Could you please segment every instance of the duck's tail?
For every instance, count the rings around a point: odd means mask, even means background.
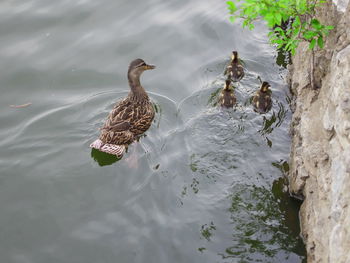
[[[105,144],[99,139],[96,140],[90,144],[90,147],[109,154],[115,155],[120,158],[121,157],[122,157],[126,149],[127,148],[123,145],[107,144]]]

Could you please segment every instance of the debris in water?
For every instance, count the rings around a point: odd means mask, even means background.
[[[18,105],[10,105],[10,107],[15,108],[24,108],[29,106],[33,104],[31,103],[24,103],[26,104]]]

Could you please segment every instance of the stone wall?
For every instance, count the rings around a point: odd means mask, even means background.
[[[318,88],[313,90],[310,85],[310,71],[311,53],[306,42],[299,46],[290,69],[290,78],[291,90],[294,96],[292,107],[294,113],[291,127],[292,143],[289,178],[290,188],[290,193],[298,198],[304,199],[300,213],[302,233],[306,245],[308,256],[308,262],[323,262],[350,263],[350,6],[349,1],[339,0],[328,3],[320,8],[317,13],[318,18],[322,23],[335,26],[335,28],[327,39],[324,49],[315,52],[315,82]]]

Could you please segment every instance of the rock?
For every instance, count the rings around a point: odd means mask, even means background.
[[[336,7],[329,2],[318,10],[318,18],[322,23],[336,26],[327,39],[323,50],[315,51],[315,76],[321,88],[313,91],[310,87],[309,73],[311,54],[305,42],[300,45],[293,59],[293,65],[290,69],[289,78],[294,97],[293,106],[293,115],[291,127],[292,144],[290,160],[289,185],[289,192],[295,197],[304,199],[300,213],[302,233],[306,245],[308,256],[308,262],[326,262],[343,263],[350,262],[350,121],[350,6],[349,1],[332,1],[337,3]]]
[[[349,0],[333,0],[333,1],[336,6],[338,11],[341,12],[345,12],[346,8],[348,5]]]

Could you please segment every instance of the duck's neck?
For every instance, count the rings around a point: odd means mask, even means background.
[[[147,101],[149,100],[148,96],[146,92],[140,83],[140,75],[135,75],[128,74],[128,78],[129,84],[131,91],[129,94],[130,99],[138,102]]]
[[[229,92],[233,90],[233,87],[230,85],[225,85],[224,89],[223,90],[227,92]]]

